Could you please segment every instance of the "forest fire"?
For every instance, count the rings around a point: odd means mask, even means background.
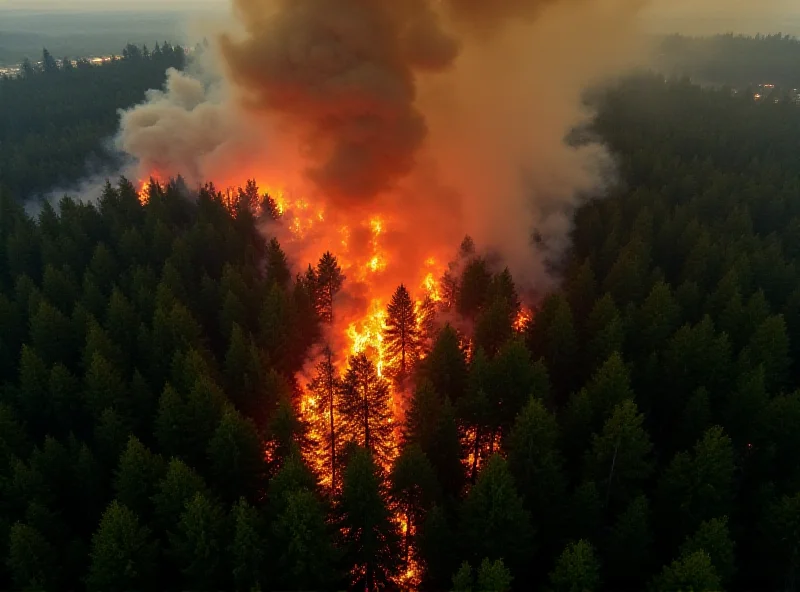
[[[522,3],[477,4],[426,0],[409,4],[388,1],[324,3],[303,0],[275,3],[275,14],[265,15],[262,3],[236,0],[242,34],[222,33],[213,47],[220,70],[208,79],[188,72],[170,71],[164,90],[148,94],[148,102],[123,113],[118,145],[137,160],[141,174],[159,171],[188,175],[189,183],[233,186],[253,177],[261,181],[220,196],[234,217],[247,203],[280,268],[269,288],[287,298],[285,332],[295,329],[293,311],[302,311],[313,326],[297,360],[281,369],[293,385],[293,403],[311,442],[301,450],[334,504],[345,504],[348,469],[363,452],[382,492],[394,488],[397,469],[417,444],[406,415],[416,397],[439,352],[465,374],[473,363],[486,364],[507,347],[521,347],[518,335],[529,326],[533,312],[522,307],[510,270],[530,284],[547,276],[544,253],[556,257],[564,250],[566,218],[576,205],[575,191],[595,188],[598,150],[563,146],[564,132],[584,120],[558,96],[551,98],[558,109],[547,109],[539,93],[520,92],[520,78],[542,69],[497,67],[519,61],[508,56],[549,54],[552,41],[531,34],[537,25]],[[395,489],[384,500],[405,550],[401,570],[385,577],[404,588],[413,588],[422,576],[413,543],[422,520]],[[500,444],[501,426],[466,429],[473,420],[465,408],[452,411],[452,446],[465,454],[472,479]],[[456,407],[472,388],[472,377],[464,376],[451,387],[437,384],[438,395]],[[352,585],[374,590],[371,558],[351,569]],[[526,22],[525,43],[518,47],[510,21]],[[529,88],[550,87],[553,71],[572,71],[561,65]],[[554,247],[537,251],[529,240],[534,227],[542,245]],[[468,238],[456,249],[468,230],[479,240],[480,252]],[[507,424],[505,393],[496,396]],[[142,184],[142,195],[154,195],[148,182]],[[552,122],[550,112],[564,114]]]

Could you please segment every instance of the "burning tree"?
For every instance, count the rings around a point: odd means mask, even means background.
[[[335,492],[337,485],[337,419],[336,414],[338,407],[339,391],[341,387],[333,362],[333,354],[330,348],[326,347],[323,352],[323,359],[317,364],[315,376],[308,386],[308,391],[314,403],[316,414],[318,433],[324,436],[320,453],[330,468],[331,492]]]
[[[389,373],[400,389],[404,387],[409,371],[420,355],[420,329],[417,311],[408,291],[402,283],[395,292],[387,310],[388,315],[384,334],[385,346],[389,362]]]
[[[331,323],[333,320],[333,298],[341,288],[345,278],[337,260],[330,252],[325,252],[319,261],[315,275],[317,305],[320,318],[323,322]]]
[[[395,445],[393,438],[394,430],[390,401],[389,383],[378,374],[375,366],[363,352],[350,358],[348,369],[342,381],[340,392],[343,420],[351,441],[367,450],[373,455],[380,466],[386,467],[393,456]]]

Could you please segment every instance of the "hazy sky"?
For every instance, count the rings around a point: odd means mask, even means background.
[[[27,9],[42,9],[68,11],[91,9],[96,10],[130,9],[138,10],[143,8],[190,9],[215,7],[223,9],[230,5],[230,0],[0,0],[0,7]],[[660,14],[670,15],[683,14],[688,12],[707,15],[724,16],[730,11],[740,13],[761,13],[763,5],[770,5],[773,13],[798,14],[800,11],[795,0],[655,0]]]
[[[230,5],[230,0],[0,0],[0,8],[9,8],[29,10],[73,11],[98,10],[123,10],[139,12],[157,10],[176,10],[187,11],[205,10],[213,8],[226,9]]]
[[[648,28],[662,32],[679,29],[683,32],[692,33],[717,32],[730,30],[743,33],[782,31],[795,34],[799,33],[800,6],[796,0],[653,0],[646,19]],[[215,10],[228,11],[232,0],[0,0],[0,8],[10,8],[26,10],[46,10],[56,12],[73,11],[129,11],[144,12],[176,10],[190,15]]]

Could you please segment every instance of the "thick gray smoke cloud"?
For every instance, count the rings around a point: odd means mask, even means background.
[[[332,199],[338,202],[368,198],[390,189],[393,181],[413,170],[414,157],[426,137],[426,121],[416,107],[415,76],[420,72],[450,68],[457,53],[456,42],[442,31],[438,19],[425,0],[345,0],[322,2],[315,0],[280,0],[277,4],[260,0],[235,0],[235,4],[247,34],[239,41],[226,34],[221,40],[221,50],[230,79],[244,90],[248,108],[257,112],[282,115],[298,132],[311,164],[307,175]]]
[[[465,233],[501,254],[518,280],[542,285],[552,280],[546,269],[546,256],[530,245],[535,232],[546,242],[549,257],[558,257],[567,247],[572,214],[582,199],[598,193],[614,163],[601,145],[570,147],[563,141],[569,130],[591,118],[580,101],[586,87],[648,61],[640,19],[643,10],[663,1],[634,0],[233,0],[233,24],[216,36],[214,59],[190,75],[171,71],[164,91],[151,92],[146,103],[123,113],[117,145],[140,162],[141,175],[183,175],[191,182],[241,183],[252,176],[293,184],[346,219],[380,213],[393,221],[395,247],[416,253],[451,251]],[[407,268],[419,267],[418,257],[402,257]]]

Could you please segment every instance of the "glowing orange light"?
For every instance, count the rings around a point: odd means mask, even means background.
[[[441,302],[441,295],[438,281],[435,278],[432,272],[427,274],[423,282],[423,287],[425,290],[427,295],[435,302]]]
[[[524,332],[532,318],[532,312],[522,307],[519,311],[515,319],[514,324],[514,329],[518,332]]]
[[[359,323],[351,323],[347,329],[347,335],[351,342],[350,355],[365,353],[375,365],[379,375],[383,377],[384,359],[384,338],[386,314],[381,300],[376,299],[372,301],[366,317]]]

